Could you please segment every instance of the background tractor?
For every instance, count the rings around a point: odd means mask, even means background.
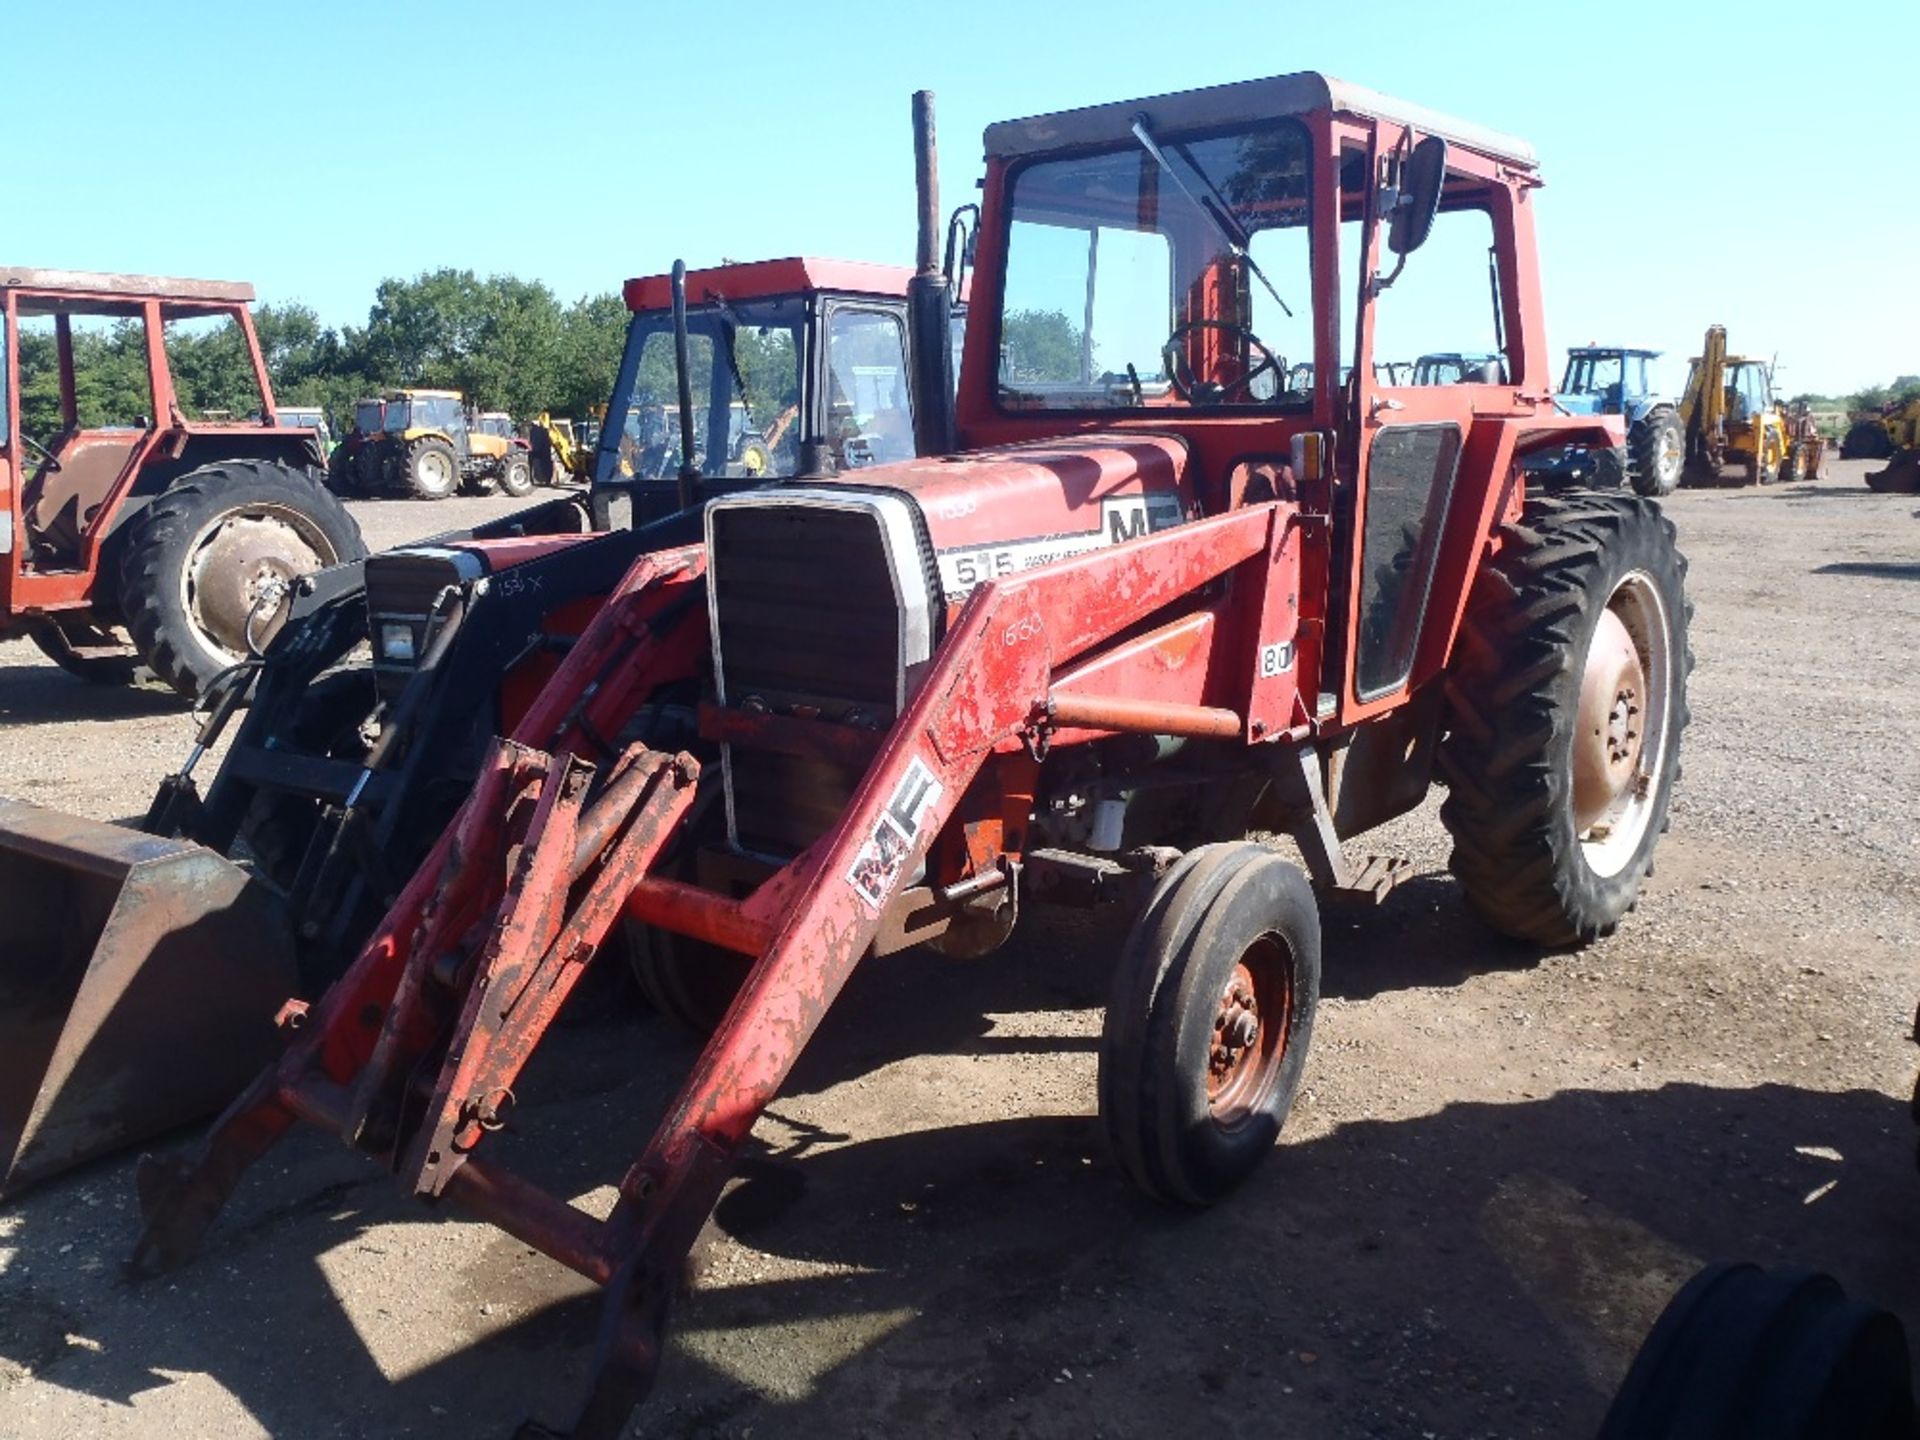
[[[1571,349],[1556,400],[1574,413],[1622,415],[1627,423],[1627,480],[1638,493],[1650,496],[1667,495],[1678,485],[1684,465],[1685,435],[1676,406],[1651,388],[1648,366],[1660,352],[1636,348],[1588,346]]]
[[[1120,902],[1137,918],[1114,963],[1099,1055],[1099,1112],[1118,1170],[1161,1201],[1199,1207],[1225,1198],[1273,1149],[1304,1076],[1321,976],[1320,895],[1379,902],[1408,868],[1348,845],[1420,804],[1443,775],[1454,875],[1491,926],[1541,946],[1580,946],[1614,930],[1635,903],[1667,817],[1686,718],[1688,600],[1672,527],[1643,496],[1535,485],[1521,467],[1534,448],[1619,443],[1620,420],[1555,410],[1534,250],[1537,168],[1524,142],[1308,73],[992,125],[958,397],[950,403],[949,307],[961,276],[940,271],[930,108],[916,104],[920,226],[908,387],[919,456],[716,495],[691,534],[647,533],[608,596],[512,652],[552,667],[505,719],[449,822],[347,970],[191,1155],[143,1163],[137,1269],[188,1258],[249,1165],[298,1121],[342,1135],[421,1199],[456,1203],[608,1287],[588,1395],[567,1434],[612,1440],[652,1382],[685,1261],[757,1120],[863,959],[921,944],[967,959],[1005,942],[1030,904]],[[630,922],[642,985],[706,1045],[606,1212],[590,1215],[500,1165],[488,1137],[506,1123],[528,1058],[596,955]],[[1419,327],[1419,291],[1493,295],[1510,383],[1384,386],[1370,366],[1376,331]],[[745,306],[709,295],[708,369],[769,395],[740,348]],[[685,498],[695,496],[692,287],[685,322],[671,324]],[[707,454],[724,449],[725,385],[709,395]],[[1285,390],[1289,355],[1315,361],[1312,393]],[[411,594],[448,596],[451,559]],[[1306,868],[1254,836],[1289,836]],[[610,409],[600,455],[624,433]]]
[[[636,477],[627,432],[631,414],[676,388],[670,360],[674,331],[667,276],[628,282],[632,317],[588,492],[551,500],[474,530],[380,553],[309,577],[292,599],[292,619],[264,659],[221,696],[182,771],[162,785],[139,832],[0,801],[0,1047],[13,1060],[0,1069],[0,1194],[219,1108],[275,1049],[273,1017],[289,994],[316,995],[346,967],[475,782],[493,736],[513,728],[635,557],[650,547],[698,539],[698,515],[683,512],[680,480]],[[756,373],[796,414],[780,456],[832,467],[844,369],[882,363],[873,328],[893,336],[892,370],[907,374],[905,269],[810,258],[727,265],[688,276],[693,296],[727,295],[728,322],[709,298],[688,307],[688,330],[720,344],[688,347],[710,363],[688,375],[703,411],[732,404],[726,325],[750,326],[766,353],[785,362]],[[203,795],[192,772],[232,728],[231,743]],[[691,481],[701,497],[746,489],[760,480],[737,476]]]
[[[387,395],[379,451],[380,475],[385,486],[424,499],[444,499],[464,486],[475,494],[502,487],[512,494],[525,494],[533,487],[525,449],[515,445],[509,422],[500,433],[481,425],[468,412],[462,392],[447,390],[403,389]]]
[[[1793,482],[1818,475],[1824,460],[1824,444],[1804,406],[1790,413],[1774,399],[1771,364],[1757,359],[1728,355],[1725,326],[1709,326],[1700,356],[1693,359],[1678,414],[1685,440],[1684,479],[1694,484]]]
[[[0,267],[5,394],[0,433],[0,636],[26,633],[61,667],[90,680],[125,682],[144,669],[189,698],[270,640],[292,585],[325,567],[358,558],[364,550],[358,527],[323,485],[316,431],[281,423],[248,308],[254,292],[248,284]],[[166,349],[168,325],[230,323],[244,342],[261,420],[236,424],[230,409],[196,414],[177,389]],[[88,369],[113,354],[136,354],[111,380]]]
[[[362,398],[355,403],[351,425],[347,433],[333,449],[328,459],[327,484],[336,494],[347,496],[370,494],[379,488],[381,464],[380,445],[384,436],[386,402],[380,398]]]
[[[1888,459],[1891,463],[1881,470],[1869,473],[1865,478],[1869,487],[1881,492],[1920,493],[1920,394],[1888,407],[1877,415],[1864,417],[1854,422],[1843,441],[1841,453],[1846,458]]]
[[[495,470],[473,482],[471,487],[484,493],[496,489],[517,499],[531,494],[536,484],[532,470],[529,443],[518,434],[509,413],[500,411],[486,411],[473,417],[470,428],[475,443],[504,442],[505,447]]]

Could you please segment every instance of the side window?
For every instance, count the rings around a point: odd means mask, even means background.
[[[242,333],[231,316],[194,316],[165,322],[165,349],[180,409],[187,419],[222,422],[252,414],[260,408],[260,394]]]
[[[1442,209],[1426,244],[1408,262],[1397,281],[1376,300],[1374,354],[1381,360],[1415,362],[1417,384],[1501,383],[1511,374],[1501,350],[1496,288],[1491,263],[1494,239],[1491,216],[1481,208]],[[1380,264],[1389,271],[1393,260],[1382,239]]]
[[[139,319],[106,321],[77,318],[71,321],[74,377],[74,398],[80,430],[146,430],[153,422],[153,402],[145,350],[145,326]],[[44,444],[64,430],[55,319],[46,316],[21,317],[18,324],[19,374],[23,432]]]
[[[1450,424],[1388,426],[1377,433],[1369,451],[1360,590],[1360,618],[1354,688],[1361,699],[1374,698],[1404,684],[1411,668],[1438,551],[1438,539],[1451,496],[1461,439],[1459,427]]]
[[[843,307],[833,310],[828,330],[827,436],[840,463],[850,468],[913,458],[914,438],[907,372],[904,329],[894,314]]]

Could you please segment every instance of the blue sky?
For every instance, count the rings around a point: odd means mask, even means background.
[[[1161,6],[1122,0],[916,7],[876,3],[406,3],[66,2],[9,7],[9,129],[21,138],[3,253],[8,263],[250,278],[266,300],[305,300],[329,323],[361,322],[379,278],[444,265],[542,278],[567,299],[670,265],[803,252],[909,263],[913,216],[908,94],[921,86],[939,92],[945,202],[965,199],[979,173],[979,135],[992,119],[1299,69],[1318,69],[1528,138],[1542,157],[1541,236],[1550,338],[1556,351],[1597,337],[1691,354],[1707,322],[1727,323],[1735,350],[1781,355],[1783,389],[1845,390],[1920,370],[1920,188],[1913,184],[1916,0],[1803,3],[1416,3]]]

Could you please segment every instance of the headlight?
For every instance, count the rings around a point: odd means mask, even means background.
[[[416,658],[416,646],[414,630],[410,625],[403,623],[383,623],[380,629],[379,646],[381,657],[388,661],[411,664]]]

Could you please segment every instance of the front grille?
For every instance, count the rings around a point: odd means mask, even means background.
[[[479,577],[483,568],[477,557],[462,551],[420,547],[375,554],[365,561],[365,590],[376,685],[382,699],[391,699],[404,689],[429,641],[428,622],[442,593],[450,587],[458,588]],[[412,639],[412,658],[389,657],[385,648],[386,627],[405,626]]]
[[[907,698],[907,676],[917,673],[930,653],[934,612],[931,584],[909,503],[897,495],[794,489],[716,501],[708,510],[709,588],[717,682],[722,702],[732,707],[814,718],[877,730],[891,725]],[[730,837],[739,848],[776,855],[795,854],[833,826],[861,777],[859,770],[732,744],[725,756]]]

